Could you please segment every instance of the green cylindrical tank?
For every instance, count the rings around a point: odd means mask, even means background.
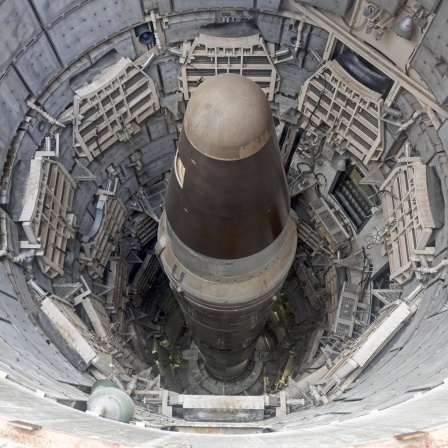
[[[133,418],[135,410],[134,404],[131,398],[126,393],[119,389],[115,385],[112,387],[97,387],[90,395],[87,405],[87,410],[105,418],[125,423],[129,423]]]
[[[112,381],[106,379],[102,379],[94,382],[91,388],[91,392],[92,394],[94,390],[106,387],[118,388],[118,386]]]

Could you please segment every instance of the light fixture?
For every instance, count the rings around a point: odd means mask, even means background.
[[[139,38],[139,42],[142,44],[147,45],[153,41],[154,39],[154,35],[149,26],[148,23],[144,23],[140,25],[139,25],[134,28],[135,36]]]
[[[392,31],[399,36],[407,40],[411,41],[413,36],[414,30],[414,22],[415,12],[411,10],[408,16],[400,20],[394,24],[391,28]]]

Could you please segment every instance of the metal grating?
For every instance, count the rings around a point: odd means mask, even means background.
[[[435,253],[435,247],[427,247],[428,243],[435,225],[430,208],[426,177],[426,167],[419,158],[402,158],[403,164],[395,168],[380,188],[383,192],[382,199],[384,218],[386,227],[383,237],[383,243],[389,258],[390,270],[390,279],[402,284],[410,280],[414,274],[414,268],[422,267],[428,267],[428,263],[433,261]],[[422,274],[416,273],[418,279]]]
[[[129,274],[129,266],[121,257],[111,258],[110,263],[107,284],[110,290],[106,293],[106,301],[105,306],[109,313],[110,319],[113,322],[120,322],[123,326],[125,319],[125,311],[128,300],[129,294],[128,278]]]
[[[99,215],[101,220],[97,230],[91,238],[90,233],[83,237],[82,249],[79,258],[87,263],[89,274],[94,278],[99,278],[103,276],[107,264],[111,255],[116,248],[120,240],[122,227],[125,219],[126,209],[121,200],[116,198],[110,198],[100,194],[99,202],[104,201],[104,211],[97,207],[97,215]],[[97,218],[93,225],[97,224]]]
[[[322,304],[319,296],[313,283],[311,275],[309,271],[304,265],[302,259],[296,258],[293,263],[293,267],[299,281],[299,283],[302,288],[304,293],[310,304],[314,309],[319,310]]]
[[[131,285],[131,295],[133,306],[138,308],[147,297],[155,282],[160,269],[160,265],[157,257],[153,254],[148,254],[145,259],[142,265],[138,271]]]
[[[356,303],[356,300],[352,299],[353,298],[342,297],[341,300],[341,304],[339,314],[339,318],[346,320],[350,320]]]
[[[329,61],[309,78],[302,87],[298,105],[299,111],[312,120],[312,124],[318,126],[322,125],[327,127],[327,142],[336,150],[341,153],[349,151],[365,164],[379,159],[384,149],[384,133],[381,112],[383,103],[381,95],[369,89],[354,79],[335,61]]]
[[[146,245],[152,240],[156,237],[158,228],[158,223],[150,216],[145,213],[139,213],[134,215],[130,218],[130,222],[127,226],[127,230],[134,239],[134,243],[131,243],[133,249],[139,250]]]
[[[298,239],[299,243],[306,245],[309,249],[313,251],[313,253],[317,253],[321,250],[323,241],[314,229],[311,228],[306,222],[299,218],[298,217],[297,225]]]
[[[236,73],[247,77],[259,85],[266,94],[271,102],[274,98],[274,94],[278,91],[280,79],[263,40],[258,33],[250,36],[229,38],[199,34],[192,43],[184,43],[182,47],[182,53],[187,55],[182,66],[179,81],[180,89],[187,101],[193,92],[204,78],[223,73]]]
[[[45,158],[36,158],[31,161],[30,172],[26,188],[24,205],[19,218],[28,241],[21,241],[21,249],[37,249],[38,262],[43,272],[51,278],[64,274],[64,263],[68,239],[74,238],[76,220],[71,211],[76,184],[63,165]]]
[[[319,198],[313,201],[309,204],[315,215],[318,222],[322,224],[326,235],[333,250],[337,250],[340,246],[345,244],[348,240],[349,236],[338,220],[333,212],[325,201]]]
[[[384,183],[385,179],[384,175],[382,173],[380,168],[379,167],[369,172],[366,176],[362,178],[359,182],[360,185],[371,185],[380,186]]]
[[[357,310],[358,298],[358,290],[357,286],[344,282],[341,293],[338,308],[336,315],[335,323],[333,327],[333,332],[341,336],[347,337],[351,337],[352,335],[355,317],[353,313]]]
[[[327,317],[327,322],[329,327],[332,328],[336,321],[336,316],[339,302],[338,289],[337,275],[335,265],[331,264],[327,270],[325,274],[325,290],[327,298],[325,305],[325,309]]]
[[[371,291],[373,295],[379,299],[383,304],[387,305],[401,299],[402,294],[402,290],[400,289],[372,289]]]
[[[110,67],[91,83],[76,91],[73,106],[73,145],[78,155],[91,161],[97,157],[117,140],[124,141],[131,140],[132,135],[140,131],[139,123],[157,111],[160,107],[155,85],[152,79],[129,59],[123,58]]]
[[[343,336],[350,334],[351,326],[346,324],[343,324],[339,322],[336,324],[335,333],[339,335],[345,335]]]
[[[160,219],[165,207],[165,201],[166,191],[167,185],[165,181],[161,181],[147,188],[146,190],[142,191],[140,202],[144,211],[150,216],[157,222],[160,222]]]
[[[77,182],[84,181],[97,180],[97,176],[93,174],[90,170],[88,170],[84,163],[81,160],[77,159],[75,160],[76,164],[71,173],[72,178]]]

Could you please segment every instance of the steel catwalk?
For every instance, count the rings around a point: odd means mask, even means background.
[[[269,103],[264,93],[254,82],[240,75],[222,74],[206,80],[196,89],[188,105],[166,196],[166,207],[159,226],[157,252],[208,370],[215,377],[223,379],[235,378],[243,372],[251,356],[258,338],[293,261],[297,239],[296,226],[290,208],[288,191]]]

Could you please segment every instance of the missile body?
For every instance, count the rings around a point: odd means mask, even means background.
[[[157,251],[164,269],[209,373],[220,379],[234,379],[245,370],[258,338],[293,261],[297,241],[296,226],[290,212],[289,197],[271,111],[265,94],[254,82],[240,75],[222,74],[208,79],[201,84],[192,95],[187,108],[166,196],[166,207],[159,225]]]

